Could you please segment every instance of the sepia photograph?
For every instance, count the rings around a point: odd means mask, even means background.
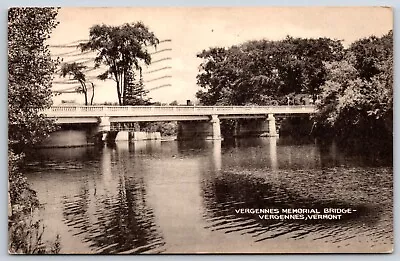
[[[240,7],[10,7],[8,13],[8,254],[285,254],[302,253],[392,253],[394,244],[393,227],[393,8],[369,6],[333,7],[313,6],[293,7],[244,6]]]

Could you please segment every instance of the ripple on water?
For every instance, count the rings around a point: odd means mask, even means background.
[[[92,252],[105,254],[118,253],[145,253],[149,252],[153,253],[162,252],[165,244],[162,237],[156,227],[153,210],[146,205],[145,195],[142,190],[131,181],[126,181],[125,188],[120,187],[119,194],[112,196],[109,194],[103,194],[91,195],[88,190],[84,190],[79,194],[72,197],[64,197],[62,202],[64,206],[63,210],[63,214],[65,222],[71,229],[74,235],[79,238],[84,242],[88,243]]]
[[[347,246],[361,237],[372,249],[378,241],[382,244],[393,244],[393,236],[391,212],[392,204],[391,200],[392,174],[390,168],[378,168],[374,169],[356,168],[335,168],[318,171],[294,170],[279,170],[274,173],[270,170],[259,171],[233,170],[225,171],[217,178],[203,181],[203,190],[206,207],[204,217],[209,224],[206,228],[213,230],[251,235],[255,243],[282,237],[295,240],[303,240],[320,241],[335,244],[339,247]],[[234,211],[241,208],[246,209],[301,208],[310,209],[339,208],[350,208],[356,210],[355,213],[344,215],[341,220],[261,220],[257,214],[239,214]],[[379,184],[381,189],[377,191],[375,187]]]

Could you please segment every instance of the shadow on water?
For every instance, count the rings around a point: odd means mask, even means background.
[[[156,253],[164,251],[163,247],[165,243],[155,224],[153,209],[147,205],[147,192],[142,176],[129,173],[122,163],[130,152],[121,147],[115,147],[66,148],[62,149],[42,150],[34,156],[36,160],[29,167],[31,171],[30,175],[31,179],[42,180],[46,183],[38,182],[40,193],[50,194],[54,198],[42,200],[48,204],[55,204],[60,209],[63,220],[75,240],[79,240],[88,246],[86,253],[108,254],[115,253],[141,253],[145,252]],[[60,202],[53,203],[60,196]],[[63,244],[70,244],[68,241]],[[46,172],[42,173],[44,168]]]
[[[222,165],[222,171],[211,173],[204,173],[207,179],[203,180],[202,187],[204,200],[206,209],[204,217],[210,224],[207,228],[215,231],[220,230],[228,234],[232,233],[249,234],[258,242],[279,237],[290,238],[294,240],[304,239],[313,241],[320,240],[341,245],[347,245],[361,237],[366,237],[371,247],[378,244],[392,244],[392,168],[366,167],[361,157],[356,159],[344,157],[334,145],[320,154],[318,148],[313,144],[291,140],[264,139],[261,143],[263,148],[268,147],[268,150],[259,151],[260,141],[240,140],[241,144],[235,143],[223,145]],[[354,212],[336,217],[327,217],[323,219],[281,219],[275,215],[266,214],[270,219],[262,219],[259,214],[249,213],[240,213],[240,209],[277,209],[281,215],[283,209],[315,209],[324,215],[324,209],[350,209]],[[255,159],[261,152],[267,159],[262,166],[258,164],[256,170],[241,162],[247,157]],[[238,158],[227,159],[226,155],[232,152],[232,148],[244,148],[249,148],[244,156],[240,154]]]
[[[344,140],[322,139],[316,139],[316,144],[317,144],[321,154],[321,157],[332,156],[336,156],[339,154],[347,159],[347,161],[359,162],[366,166],[393,166],[393,141],[390,137],[381,139],[361,137],[356,138],[358,137]]]
[[[63,203],[64,208],[63,213],[66,224],[72,228],[75,236],[81,235],[84,242],[88,242],[92,250],[96,253],[104,254],[113,253],[140,253],[159,248],[165,244],[156,229],[154,222],[153,210],[146,205],[146,193],[140,180],[124,180],[123,176],[119,179],[118,194],[111,197],[107,195],[95,194],[90,196],[90,193],[97,193],[90,191],[84,184],[81,188],[81,193],[71,198],[65,197]]]
[[[220,176],[203,184],[204,201],[207,209],[205,217],[211,224],[209,228],[213,230],[222,230],[226,233],[239,232],[243,234],[251,234],[256,242],[283,236],[296,239],[312,236],[314,240],[322,239],[339,242],[361,234],[366,234],[377,228],[377,222],[382,219],[381,213],[389,206],[383,204],[358,201],[343,200],[338,197],[321,197],[316,193],[307,196],[302,193],[298,193],[295,188],[291,188],[279,183],[269,182],[264,178],[259,178],[243,173],[235,173],[225,172]],[[283,209],[316,209],[323,214],[325,208],[351,209],[356,211],[350,214],[343,214],[340,220],[322,219],[318,220],[290,219],[281,220],[275,216],[268,220],[262,219],[256,214],[247,213],[243,214],[235,212],[241,209],[278,209],[281,214]],[[385,227],[375,231],[377,238],[389,236],[387,229],[391,227]],[[390,226],[390,223],[385,225]]]
[[[50,170],[65,171],[75,169],[79,170],[84,168],[86,164],[90,164],[97,163],[98,159],[101,154],[101,148],[93,147],[72,147],[70,148],[48,148],[34,149],[26,154],[27,163],[24,167],[24,170],[28,172],[35,171],[41,171],[44,169]]]
[[[76,230],[75,235],[82,235],[84,241],[89,243],[92,250],[96,253],[141,253],[156,249],[156,252],[161,252],[160,248],[165,244],[160,234],[157,230],[154,221],[154,217],[153,210],[148,206],[146,198],[147,192],[142,176],[127,175],[127,170],[117,164],[117,162],[125,159],[124,154],[126,150],[120,146],[118,150],[114,147],[103,149],[102,158],[102,173],[105,178],[105,188],[99,190],[95,187],[92,193],[87,188],[83,187],[81,193],[72,198],[63,198],[64,209],[63,213],[67,224]],[[111,183],[116,183],[116,192],[113,193],[106,187]],[[92,211],[88,214],[88,208],[92,204]]]

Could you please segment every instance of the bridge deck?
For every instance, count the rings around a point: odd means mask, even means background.
[[[54,106],[44,112],[46,116],[51,118],[68,117],[98,117],[102,116],[115,117],[146,116],[154,116],[152,117],[169,115],[196,116],[219,115],[249,115],[272,114],[310,114],[315,113],[316,110],[314,105],[305,105],[303,106],[297,105],[291,106]]]

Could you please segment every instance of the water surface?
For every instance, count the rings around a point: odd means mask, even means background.
[[[297,140],[284,138],[253,138],[230,141],[167,142],[153,141],[136,142],[129,144],[124,142],[108,147],[99,147],[43,149],[36,152],[29,165],[28,180],[36,191],[43,206],[42,217],[47,227],[46,234],[49,238],[58,233],[61,237],[61,253],[250,253],[325,252],[379,252],[391,250],[393,242],[392,215],[392,167],[367,161],[360,155],[354,158],[344,154],[333,144],[322,147],[313,142],[301,142]],[[236,212],[241,209],[317,209],[321,211],[325,208],[353,209],[353,213],[345,215],[339,220],[296,220],[262,219],[256,214]]]

